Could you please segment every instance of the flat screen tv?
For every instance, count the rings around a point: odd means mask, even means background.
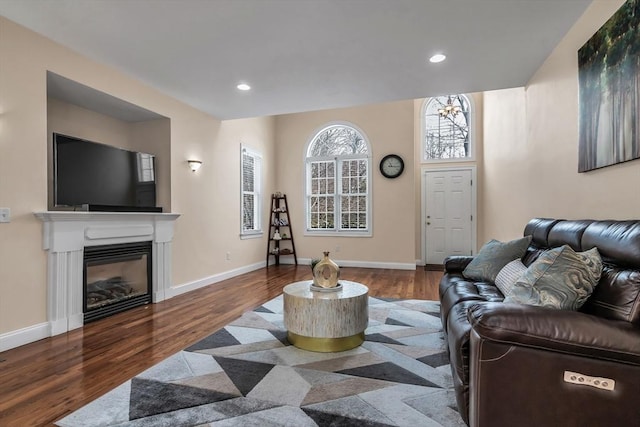
[[[155,166],[155,157],[150,154],[132,151],[60,134],[54,132],[53,138],[54,172],[54,204],[58,207],[71,207],[99,211],[162,211],[156,205]]]

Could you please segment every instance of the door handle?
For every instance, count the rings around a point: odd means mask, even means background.
[[[428,222],[427,221],[427,225],[430,225],[432,223]]]

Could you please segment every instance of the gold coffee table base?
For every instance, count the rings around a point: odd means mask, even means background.
[[[327,338],[309,337],[296,334],[292,332],[288,332],[287,335],[289,342],[300,349],[317,352],[336,352],[345,351],[357,347],[363,343],[365,339],[365,334],[362,332],[352,336],[335,338]]]

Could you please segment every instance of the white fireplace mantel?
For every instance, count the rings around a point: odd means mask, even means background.
[[[48,251],[47,284],[48,318],[51,336],[60,334],[84,325],[83,304],[83,247],[92,246],[152,241],[152,302],[156,303],[167,298],[168,294],[167,290],[171,287],[171,247],[175,221],[180,215],[175,213],[46,211],[34,213],[43,223],[43,249]]]

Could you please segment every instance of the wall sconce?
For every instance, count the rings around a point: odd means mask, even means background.
[[[198,160],[189,160],[187,161],[192,172],[196,172],[202,165],[202,161]]]

